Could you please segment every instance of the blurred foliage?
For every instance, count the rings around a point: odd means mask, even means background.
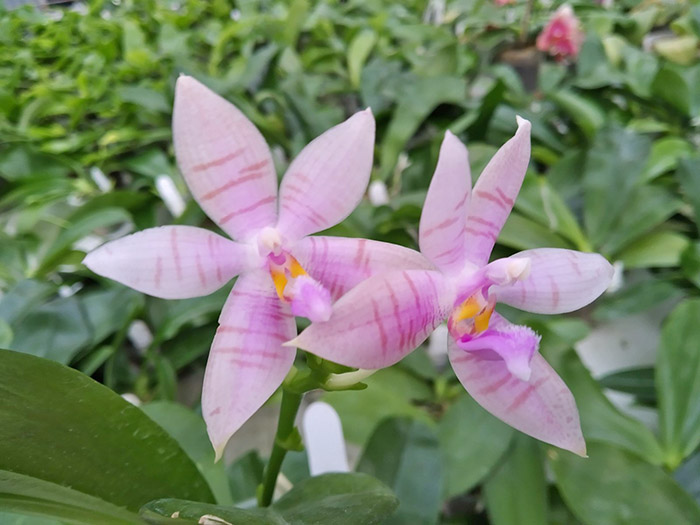
[[[423,350],[368,379],[366,391],[325,395],[341,414],[348,439],[364,447],[359,468],[390,485],[401,501],[393,522],[450,523],[487,519],[498,525],[521,523],[700,523],[698,476],[700,435],[699,288],[700,140],[700,6],[692,2],[618,1],[608,9],[592,1],[571,2],[587,33],[583,49],[574,64],[555,62],[537,53],[531,44],[553,8],[536,3],[528,26],[522,25],[526,2],[500,7],[488,0],[422,1],[245,0],[232,5],[224,0],[115,0],[65,8],[0,11],[0,346],[70,365],[119,393],[132,392],[149,404],[144,411],[174,438],[167,443],[192,459],[220,505],[250,499],[261,476],[261,460],[254,452],[241,457],[225,471],[212,463],[201,417],[172,400],[197,404],[184,386],[199,378],[227,289],[199,299],[165,301],[144,296],[91,274],[79,263],[87,250],[129,232],[162,224],[212,225],[190,197],[173,161],[170,125],[174,81],[180,73],[193,75],[236,104],[259,127],[274,150],[279,173],[308,141],[356,110],[370,105],[378,121],[374,177],[388,185],[390,203],[374,207],[368,200],[331,233],[379,239],[416,247],[418,219],[443,134],[449,128],[469,145],[474,177],[515,128],[516,113],[532,120],[533,160],[515,209],[501,235],[496,256],[543,245],[597,251],[624,269],[624,284],[578,317],[550,320],[537,316],[522,317],[543,335],[543,351],[575,393],[591,458],[585,461],[533,442],[498,422],[468,398],[451,373],[434,364]],[[663,329],[656,367],[624,370],[603,378],[602,386],[629,394],[659,415],[659,433],[614,406],[571,348],[593,326],[680,302]],[[23,484],[7,475],[0,482],[38,500],[35,514],[70,496],[63,518],[90,520],[93,496],[62,493],[55,479],[41,478],[46,486]],[[183,213],[168,202],[166,185],[173,184],[188,203]],[[144,511],[152,520],[175,507],[166,500]],[[384,487],[374,488],[384,507],[394,505]],[[6,514],[0,521],[20,524],[24,518]],[[118,520],[119,508],[100,510]],[[430,491],[416,482],[429,476]],[[0,408],[0,418],[16,417]]]

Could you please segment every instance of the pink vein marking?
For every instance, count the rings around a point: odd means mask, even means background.
[[[506,372],[506,373],[503,377],[488,385],[484,388],[479,390],[479,394],[491,394],[495,392],[504,386],[512,377],[510,373]]]
[[[456,205],[453,211],[459,211],[460,208],[465,204],[469,197],[469,192],[466,192],[464,196]]]
[[[268,158],[257,163],[249,165],[249,166],[242,168],[239,172],[240,174],[259,170],[267,165],[269,161]]]
[[[405,335],[403,329],[403,324],[402,319],[400,313],[400,305],[395,293],[394,289],[390,285],[389,281],[385,281],[385,284],[389,292],[389,294],[393,307],[393,315],[396,325],[398,331],[400,335],[399,348],[403,348],[405,341]]]
[[[266,175],[264,172],[255,172],[248,175],[243,176],[239,178],[232,180],[225,184],[209,192],[200,198],[204,201],[212,199],[216,197],[222,193],[234,187],[244,183],[251,180],[255,180],[261,178]]]
[[[284,355],[273,352],[267,351],[252,351],[252,352],[245,348],[241,347],[231,346],[233,347],[221,347],[216,349],[216,352],[222,354],[230,354],[249,355],[260,356],[266,359],[273,359],[277,360],[282,358]]]
[[[216,271],[216,277],[218,282],[223,282],[222,269],[220,263],[220,259],[217,255],[215,245],[219,239],[211,234],[207,239],[208,246],[210,258],[215,261]]]
[[[241,214],[247,213],[254,210],[262,205],[271,203],[276,201],[276,196],[270,196],[260,200],[253,204],[245,208],[240,209],[225,216],[219,221],[220,224],[224,224],[230,220],[235,216]]]
[[[569,259],[574,270],[577,274],[577,275],[582,276],[582,273],[577,260],[576,255],[570,252],[567,252],[568,256]]]
[[[492,221],[487,220],[480,217],[472,216],[469,220],[483,225],[491,228],[495,230],[499,229],[498,225]]]
[[[405,270],[402,274],[412,291],[414,298],[415,306],[420,313],[421,309],[420,297],[418,291],[413,281]]]
[[[266,370],[270,367],[265,363],[248,361],[240,358],[230,358],[230,363],[234,364],[242,368],[254,368],[262,370]]]
[[[376,301],[373,299],[371,300],[372,304],[374,317],[374,322],[379,330],[380,338],[380,342],[382,351],[384,354],[386,350],[387,340],[387,335],[384,328]]]
[[[255,335],[266,336],[271,338],[278,339],[281,341],[285,341],[289,339],[288,335],[273,332],[268,330],[257,330],[245,327],[240,327],[228,325],[220,325],[216,333],[232,333],[244,335]]]
[[[241,148],[220,158],[208,162],[193,166],[191,169],[192,172],[198,172],[206,170],[212,167],[220,166],[225,164],[238,157],[243,153],[245,148]]]
[[[364,256],[365,247],[366,243],[366,239],[360,239],[358,242],[358,246],[356,256],[354,260],[354,264],[359,267],[362,262],[362,260]]]
[[[204,270],[202,266],[201,259],[199,253],[196,253],[196,266],[200,281],[202,285],[202,286],[206,286],[206,276]]]
[[[560,297],[560,291],[558,286],[554,278],[550,275],[549,278],[552,290],[552,294],[553,306],[556,307],[559,305]]]
[[[509,206],[513,206],[514,202],[514,200],[506,195],[500,188],[496,188],[496,192],[503,202]]]
[[[537,389],[549,379],[549,375],[541,378],[533,384],[528,385],[526,389],[518,395],[510,405],[506,409],[507,412],[510,412],[520,407]]]
[[[297,206],[301,207],[308,212],[307,218],[308,218],[318,226],[322,227],[326,225],[327,221],[324,217],[311,207],[305,203],[296,198],[297,197],[287,196],[287,201],[291,201]],[[295,211],[293,207],[289,206],[285,203],[284,207],[290,211]]]
[[[154,280],[156,288],[160,288],[162,273],[163,270],[162,265],[162,259],[159,255],[156,260],[156,267],[155,269]]]
[[[443,221],[437,225],[433,227],[426,230],[423,234],[424,236],[428,236],[434,233],[435,231],[446,228],[459,221],[460,217],[453,217]]]
[[[465,231],[473,234],[474,235],[484,237],[490,240],[496,241],[496,237],[490,232],[478,230],[474,228],[469,227],[465,227]]]
[[[300,172],[295,172],[294,175],[297,178],[302,182],[308,184],[310,184],[312,181],[307,176]]]
[[[483,190],[480,190],[475,192],[477,196],[493,202],[503,209],[508,211],[508,206],[495,195],[487,191]]]
[[[217,408],[209,412],[209,416],[212,416],[217,415],[221,413],[221,407],[217,407]]]
[[[182,279],[182,270],[180,256],[178,247],[177,242],[177,229],[172,227],[171,232],[171,245],[176,273],[177,279],[180,280]]]
[[[456,244],[449,249],[438,254],[434,256],[437,260],[448,255],[451,255],[457,252],[463,248],[464,247],[460,244]]]

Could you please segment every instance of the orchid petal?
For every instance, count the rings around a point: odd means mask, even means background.
[[[348,216],[360,202],[368,184],[372,167],[375,127],[374,117],[368,109],[357,113],[344,122],[330,129],[308,144],[293,161],[283,179],[280,190],[280,215],[278,228],[287,239],[298,240],[305,236],[328,228],[340,222]]]
[[[277,179],[270,151],[263,137],[253,124],[233,105],[191,77],[182,76],[177,80],[173,118],[173,138],[178,164],[195,199],[210,218],[235,239],[249,239],[258,229],[275,224],[277,217]]]
[[[397,362],[425,340],[447,315],[453,304],[454,298],[446,281],[440,272],[427,270],[408,270],[399,272],[384,273],[370,278],[354,288],[334,304],[332,317],[327,322],[313,323],[289,344],[305,349],[321,357],[343,365],[359,368],[374,369],[386,367]]]
[[[531,374],[528,381],[520,380],[510,372],[502,359],[495,359],[481,352],[472,352],[459,348],[454,340],[450,338],[448,344],[449,357],[453,368],[459,380],[471,396],[483,407],[495,416],[516,429],[540,440],[570,451],[582,456],[586,456],[585,443],[581,431],[578,412],[573,396],[563,381],[539,353],[535,353],[530,361]]]
[[[419,253],[408,248],[383,242],[363,239],[321,236],[305,237],[294,246],[292,253],[313,278],[325,286],[330,292],[333,300],[337,300],[352,288],[371,276],[379,273],[401,269],[433,269],[433,265]]]
[[[164,226],[138,232],[108,243],[91,252],[84,260],[84,264],[96,273],[153,296],[169,299],[187,298],[207,295],[218,289],[240,272],[256,264],[256,255],[248,246],[231,241],[204,229],[187,226]]]
[[[473,189],[466,228],[468,237],[467,248],[467,258],[476,264],[481,265],[486,263],[501,230],[510,213],[523,181],[530,158],[530,122],[518,116],[518,129],[514,137],[502,146],[484,169]]]
[[[491,288],[498,301],[529,312],[551,314],[570,312],[588,305],[605,291],[612,279],[613,267],[605,258],[598,254],[551,248],[544,248],[523,251],[508,259],[528,258],[531,262],[530,272],[528,277],[506,286]]]
[[[234,286],[220,316],[219,323],[207,364],[202,395],[202,412],[207,425],[207,430],[218,460],[222,454],[228,440],[264,403],[282,383],[294,362],[295,350],[281,345],[296,334],[296,325],[287,305],[279,300],[269,275],[262,271],[255,271],[241,276]]]
[[[446,272],[458,272],[465,264],[466,234],[466,220],[471,188],[471,180],[467,149],[451,132],[447,131],[441,147],[438,163],[427,194],[421,217],[419,235],[421,252],[429,258],[437,267]]]

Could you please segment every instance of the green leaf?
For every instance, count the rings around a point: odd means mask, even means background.
[[[308,525],[313,524],[354,525],[358,524],[369,525],[384,523],[384,519],[391,515],[398,504],[398,500],[384,484],[366,474],[354,473],[332,473],[311,478],[296,485],[269,508],[248,510],[170,499],[153,501],[142,509],[141,514],[150,523],[156,524],[179,523],[203,523],[200,519],[205,515],[210,517],[212,523],[216,523],[215,518],[234,525]],[[178,518],[171,518],[175,514]]]
[[[365,390],[348,392],[330,392],[323,395],[322,400],[327,402],[335,408],[341,419],[345,436],[347,440],[357,444],[363,444],[380,421],[386,417],[399,416],[409,416],[429,424],[433,421],[429,416],[415,405],[415,401],[429,398],[431,394],[430,390],[423,381],[417,379],[410,374],[396,367],[381,370],[363,381],[369,386]]]
[[[516,212],[512,212],[509,216],[505,224],[498,237],[498,243],[515,249],[522,250],[543,247],[570,248],[572,246],[554,232],[538,223]]]
[[[694,211],[696,224],[700,223],[700,178],[697,173],[700,173],[700,157],[694,157],[690,159],[679,160],[678,167],[676,173],[676,177],[683,193],[692,206]]]
[[[406,418],[390,418],[380,423],[370,438],[357,465],[357,470],[372,475],[391,487],[401,502],[395,514],[384,522],[386,525],[407,523],[424,524],[436,524],[440,509],[442,488],[442,471],[437,437],[431,428],[420,422]]]
[[[656,403],[657,397],[654,382],[655,373],[654,368],[647,367],[636,368],[628,369],[613,373],[601,378],[600,383],[602,387],[607,388],[634,395],[640,402],[649,403]]]
[[[647,235],[640,239],[630,244],[618,254],[618,258],[622,261],[627,269],[638,268],[669,267],[679,266],[682,253],[689,247],[689,239],[681,234],[669,231],[660,230]]]
[[[530,525],[547,524],[547,484],[540,446],[536,441],[522,434],[518,434],[514,440],[513,447],[499,466],[487,480],[484,486],[487,511],[492,525],[513,525],[526,524]]]
[[[56,518],[71,523],[90,525],[97,523],[108,525],[121,525],[142,523],[137,515],[103,500],[64,486],[28,476],[0,469],[0,508],[34,516]]]
[[[445,493],[449,498],[469,490],[482,480],[493,468],[506,451],[513,435],[513,430],[507,425],[494,417],[481,407],[469,395],[463,395],[446,412],[440,422],[438,431],[445,475]]]
[[[674,309],[663,326],[656,368],[656,382],[659,404],[660,432],[665,454],[666,463],[670,468],[674,468],[700,445],[700,354],[697,350],[697,343],[700,338],[700,299],[691,299],[683,302]]]
[[[594,245],[598,246],[607,239],[616,223],[625,211],[636,185],[640,182],[650,146],[648,138],[626,130],[611,127],[603,130],[597,134],[587,156],[583,181],[584,193],[584,220],[587,232]]]
[[[690,143],[683,139],[678,137],[664,137],[654,142],[644,171],[643,180],[650,181],[676,168],[681,160],[691,155],[693,148]]]
[[[211,491],[195,466],[174,440],[141,411],[107,388],[78,372],[51,361],[15,352],[0,350],[0,396],[3,400],[0,410],[0,468],[73,489],[134,511],[155,498],[170,496],[212,501]]]
[[[215,455],[207,433],[205,423],[201,416],[183,406],[173,402],[163,401],[156,401],[140,407],[146,414],[168,432],[178,443],[194,463],[211,488],[217,503],[225,505],[233,503],[229,488],[229,483],[224,466],[222,462],[214,463]]]
[[[549,96],[564,112],[568,114],[576,124],[584,133],[588,138],[593,137],[598,130],[603,126],[606,120],[606,114],[597,102],[588,97],[583,96],[573,91],[564,89],[560,89],[549,94]]]
[[[637,420],[618,411],[605,396],[597,383],[590,375],[574,351],[569,351],[561,358],[561,362],[555,367],[571,390],[575,398],[580,416],[583,433],[587,440],[592,440],[610,443],[623,448],[655,464],[660,464],[663,460],[663,454],[656,439],[649,429]]]
[[[620,525],[624,524],[653,525],[664,523],[679,525],[700,523],[700,509],[690,496],[666,473],[660,468],[649,464],[635,456],[609,445],[593,442],[588,448],[589,458],[582,458],[552,449],[549,453],[550,464],[554,473],[556,484],[564,499],[577,518],[587,525]]]
[[[658,279],[649,273],[645,273],[640,279],[630,279],[623,289],[612,294],[606,294],[597,301],[593,315],[594,319],[603,321],[616,319],[656,307],[665,301],[677,298],[683,294],[682,289],[667,280]]]
[[[365,29],[357,34],[350,43],[348,47],[348,54],[347,58],[350,83],[355,89],[359,88],[362,69],[369,55],[377,40],[377,34],[370,29]]]
[[[263,481],[264,463],[259,454],[255,451],[251,451],[236,459],[227,469],[227,474],[229,481],[230,492],[234,502],[241,502],[247,500],[254,500],[256,496],[257,486]],[[289,461],[285,461],[286,467]]]

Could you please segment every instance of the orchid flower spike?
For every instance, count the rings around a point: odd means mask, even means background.
[[[546,442],[585,456],[585,447],[575,402],[568,388],[538,352],[539,337],[528,327],[512,325],[493,311],[497,301],[531,312],[554,314],[573,311],[590,303],[606,289],[612,276],[612,266],[600,255],[561,249],[532,249],[489,263],[490,253],[513,205],[525,175],[530,155],[530,122],[519,118],[517,133],[494,155],[471,192],[467,149],[448,131],[441,146],[438,164],[428,192],[420,221],[419,239],[421,251],[439,270],[410,269],[372,276],[336,302],[329,322],[315,322],[290,343],[325,358],[347,366],[373,369],[393,365],[424,341],[439,324],[447,318],[450,335],[448,339],[449,358],[456,374],[468,392],[487,410],[514,428]]]
[[[368,184],[373,160],[375,123],[370,109],[359,112],[315,139],[291,163],[279,190],[270,150],[258,129],[235,107],[191,77],[182,76],[177,80],[172,131],[178,164],[193,195],[207,215],[236,241],[232,241],[207,230],[188,226],[165,226],[142,231],[109,243],[88,254],[84,262],[91,270],[145,293],[162,298],[188,298],[210,294],[239,274],[221,314],[206,369],[202,398],[203,415],[218,459],[231,435],[275,392],[292,366],[296,350],[281,345],[296,336],[295,314],[320,322],[330,317],[332,301],[374,273],[400,267],[429,268],[433,265],[413,250],[375,241],[309,235],[328,228],[344,220],[359,203]]]
[[[568,58],[576,58],[579,53],[585,37],[579,20],[570,5],[565,4],[555,11],[551,18],[537,38],[536,45],[539,50],[546,52],[558,60],[564,60]]]

